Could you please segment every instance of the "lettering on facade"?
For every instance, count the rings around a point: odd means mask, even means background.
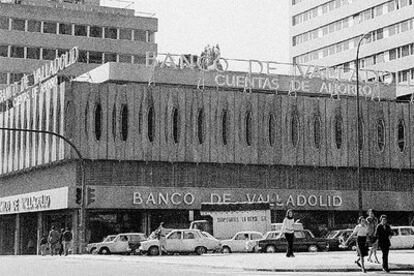
[[[35,196],[23,197],[7,201],[0,201],[0,214],[21,212],[32,211],[37,211],[46,210],[50,208],[51,204],[51,200],[50,195],[38,195],[40,196]]]
[[[66,68],[77,62],[79,55],[79,51],[77,47],[75,47],[54,60],[49,62],[33,71],[31,75],[24,75],[20,81],[10,85],[4,89],[0,89],[0,104],[11,99],[12,99],[14,107],[21,104],[31,98],[36,97],[40,93],[56,85],[57,85],[57,78],[46,83],[45,81],[53,77]]]

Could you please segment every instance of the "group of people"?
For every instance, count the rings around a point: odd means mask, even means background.
[[[358,258],[355,262],[361,269],[364,273],[366,272],[365,267],[364,257],[368,256],[367,262],[372,262],[379,263],[376,253],[378,248],[380,248],[382,252],[382,267],[384,272],[389,272],[388,259],[389,249],[391,245],[390,240],[392,233],[391,229],[387,221],[387,216],[382,214],[379,220],[376,218],[373,210],[369,209],[367,218],[360,216],[358,219],[358,224],[343,245],[348,246],[353,236],[357,236],[357,242],[356,240]],[[298,220],[294,221],[293,212],[291,209],[286,212],[286,217],[284,218],[281,230],[284,234],[287,241],[287,250],[286,257],[295,257],[293,253],[294,233],[294,224],[300,221]],[[374,256],[375,261],[371,260]]]
[[[50,249],[50,253],[52,256],[56,255],[60,255],[64,254],[65,256],[69,254],[69,250],[73,237],[72,233],[69,227],[65,228],[62,228],[60,232],[54,227],[56,226],[52,226],[48,236],[43,236],[40,242],[41,255],[43,256],[46,255],[47,249],[48,248]]]

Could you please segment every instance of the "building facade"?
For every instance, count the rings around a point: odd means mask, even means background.
[[[393,72],[397,83],[408,84],[414,84],[414,31],[413,24],[414,4],[412,0],[370,0],[366,1],[352,0],[290,0],[291,36],[290,56],[293,62],[301,64],[313,64],[339,68],[346,72],[355,67],[356,51],[358,42],[363,34],[369,33],[360,49],[360,68],[373,70]]]
[[[105,7],[99,5],[99,0],[73,1],[22,0],[16,1],[2,0],[0,6],[0,88],[19,81],[23,75],[29,73],[75,46],[79,47],[80,53],[79,64],[65,73],[70,76],[77,76],[106,62],[139,63],[145,63],[145,52],[150,51],[156,51],[155,36],[158,27],[157,18],[135,16],[135,10]]]
[[[358,214],[357,146],[361,151],[362,161],[361,180],[363,192],[363,209],[373,208],[389,215],[392,225],[412,224],[414,217],[414,151],[414,107],[408,103],[400,103],[395,101],[395,86],[380,84],[382,102],[372,101],[366,96],[361,101],[361,121],[356,123],[355,96],[336,97],[322,92],[324,87],[332,87],[338,80],[307,79],[284,75],[251,74],[250,89],[246,89],[246,75],[239,72],[202,71],[192,68],[150,67],[134,64],[107,63],[89,72],[89,82],[76,80],[59,84],[0,114],[0,127],[18,127],[51,130],[67,137],[77,146],[86,161],[87,241],[97,241],[107,234],[138,231],[149,233],[164,220],[166,227],[188,227],[191,220],[203,218],[200,213],[202,203],[222,203],[239,202],[272,203],[272,221],[280,223],[287,208],[293,208],[306,227],[320,234],[329,229],[347,227],[355,224]],[[59,228],[69,226],[73,229],[77,244],[80,204],[77,193],[82,181],[82,174],[75,152],[62,141],[50,136],[4,131],[0,134],[0,248],[3,254],[26,254],[29,239],[36,241],[54,225]],[[355,141],[357,124],[362,134],[359,142]],[[294,95],[290,88],[292,82],[300,84]],[[353,84],[344,82],[342,86],[354,89]]]

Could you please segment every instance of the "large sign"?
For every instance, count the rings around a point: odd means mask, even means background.
[[[68,208],[68,187],[63,187],[61,188],[53,189],[30,193],[11,196],[0,198],[0,215],[31,212],[65,209]]]
[[[78,61],[79,51],[76,46],[69,51],[52,61],[46,63],[42,66],[33,71],[31,75],[24,75],[20,81],[12,84],[5,88],[0,90],[0,104],[7,101],[11,100],[13,107],[17,106],[30,99],[35,97],[44,91],[50,89],[51,86],[57,86],[57,74]]]

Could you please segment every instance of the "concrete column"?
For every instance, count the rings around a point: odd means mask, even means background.
[[[77,209],[73,211],[72,212],[72,226],[71,228],[73,236],[72,247],[72,253],[75,254],[81,253],[79,250],[79,220],[78,218],[79,214],[79,210]]]
[[[42,254],[40,252],[40,241],[44,233],[43,232],[43,214],[42,212],[38,212],[37,221],[37,245],[36,254],[38,255]]]
[[[15,227],[14,244],[14,255],[16,255],[20,254],[21,243],[20,234],[21,231],[20,226],[20,214],[16,214],[15,223]]]
[[[141,223],[141,231],[147,235],[148,236],[151,232],[151,228],[150,230],[151,224],[151,217],[150,212],[145,210],[145,211],[142,212]]]
[[[328,229],[334,229],[335,227],[335,219],[334,212],[328,212]]]

